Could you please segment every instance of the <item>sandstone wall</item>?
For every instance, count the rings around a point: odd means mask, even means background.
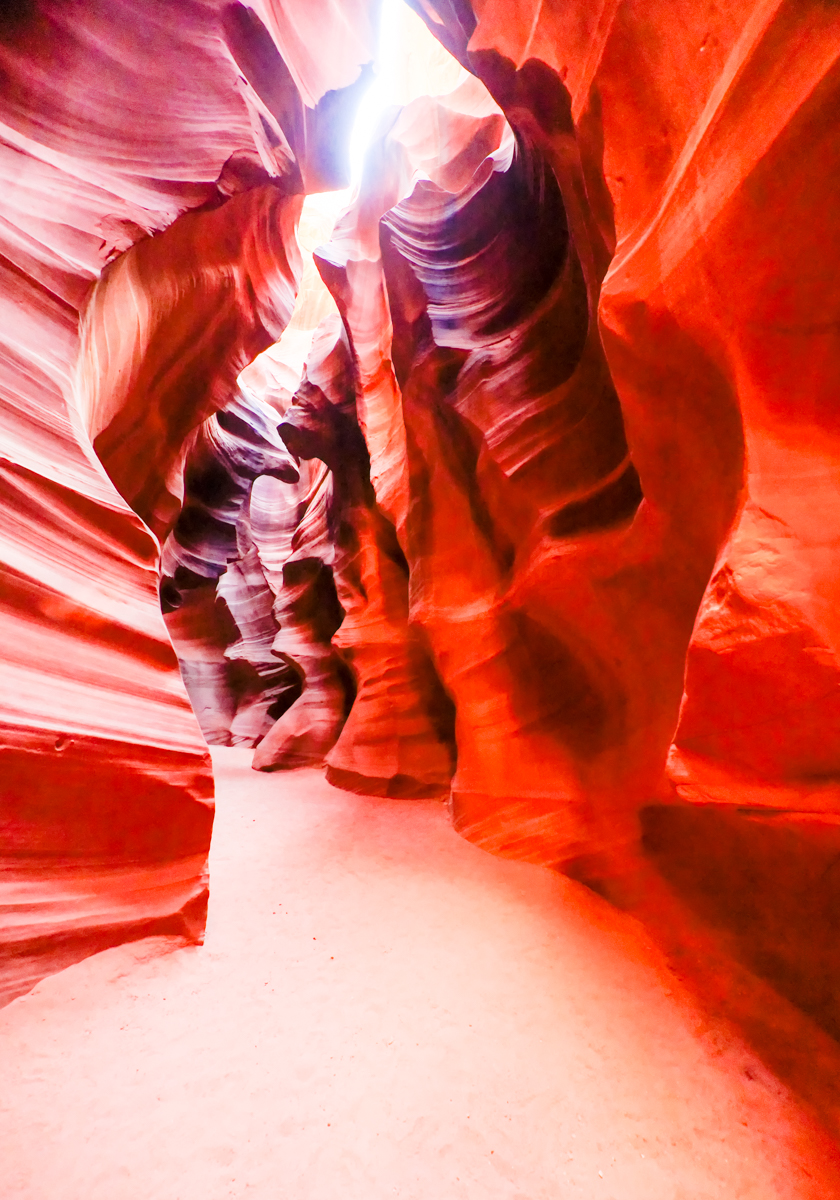
[[[239,368],[278,337],[291,313],[300,261],[294,237],[302,174],[330,175],[321,111],[308,121],[311,153],[303,155],[293,119],[304,109],[287,69],[264,100],[242,74],[240,58],[257,78],[268,35],[240,6],[190,0],[182,4],[88,2],[72,6],[46,2],[7,5],[0,17],[2,76],[0,242],[0,468],[3,478],[2,590],[3,677],[0,746],[3,973],[8,994],[96,946],[154,929],[200,937],[207,894],[205,863],[213,818],[210,760],[185,693],[158,603],[158,543],[179,511],[184,439],[223,399]],[[328,86],[352,84],[368,54],[364,34],[323,65]]]
[[[457,828],[487,849],[558,867],[603,887],[623,874],[643,843],[672,881],[721,924],[737,909],[744,957],[800,999],[809,974],[775,880],[823,932],[827,978],[837,885],[840,487],[836,405],[838,212],[835,197],[840,11],[827,0],[576,1],[416,0],[416,12],[469,73],[445,92],[392,113],[370,151],[358,194],[315,259],[342,319],[353,372],[346,391],[369,459],[343,512],[358,545],[327,523],[328,470],[312,466],[312,533],[345,601],[346,622],[322,657],[343,651],[362,686],[333,762],[336,781],[387,792],[408,759],[399,730],[383,720],[381,664],[398,652],[453,704],[457,752],[451,804]],[[0,431],[4,488],[2,766],[6,926],[14,987],[97,943],[154,926],[199,935],[212,811],[209,763],[157,605],[158,555],[182,508],[184,463],[206,420],[232,402],[240,369],[279,338],[290,318],[302,266],[294,234],[303,194],[342,184],[342,147],[373,55],[374,8],[362,0],[236,3],[17,4],[0,18],[0,59],[4,72],[0,137]],[[251,494],[251,532],[239,566],[242,646],[252,583],[265,610],[261,649],[276,657],[304,644],[300,578],[286,591],[282,484],[261,475]],[[212,664],[231,647],[208,590],[181,631]],[[284,759],[282,725],[262,752],[268,766]],[[807,1003],[830,1025],[831,998],[816,988]],[[447,754],[435,765],[432,791],[446,786]]]

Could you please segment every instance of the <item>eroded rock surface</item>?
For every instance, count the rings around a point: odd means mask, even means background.
[[[294,231],[303,175],[327,171],[323,134],[294,150],[280,123],[302,103],[290,74],[278,83],[270,112],[229,47],[241,9],[216,3],[64,5],[46,2],[8,6],[0,13],[2,225],[0,231],[3,556],[3,690],[1,736],[4,985],[14,994],[44,972],[102,945],[157,927],[200,937],[206,893],[205,862],[213,817],[210,762],[184,690],[157,598],[159,545],[180,510],[184,440],[229,397],[238,370],[279,335],[292,312],[299,260]],[[357,79],[369,33],[350,43],[343,38],[321,62],[321,81],[336,97]]]
[[[158,606],[159,572],[171,635],[207,739],[258,744],[255,765],[271,768],[325,760],[334,783],[383,795],[447,794],[458,830],[488,850],[558,867],[608,890],[648,849],[675,887],[696,898],[706,885],[684,860],[687,843],[742,895],[736,863],[753,853],[760,909],[736,931],[755,970],[777,983],[795,957],[796,936],[762,920],[782,858],[802,896],[823,861],[811,926],[830,925],[838,815],[840,459],[835,395],[838,213],[834,195],[840,11],[821,0],[794,3],[509,5],[498,0],[420,0],[412,7],[465,70],[383,118],[353,196],[316,258],[304,282],[308,317],[293,312],[304,266],[295,232],[305,195],[347,183],[343,148],[374,54],[375,7],[361,0],[126,5],[40,1],[1,16],[0,225],[4,660],[2,740],[6,925],[18,988],[47,964],[160,921],[197,936],[212,812],[209,764]],[[239,375],[295,321],[298,350],[335,303],[308,355],[305,375],[267,382],[252,403]],[[783,987],[829,1029],[836,1016],[799,956]]]
[[[335,548],[332,570],[343,619],[332,641],[353,672],[357,692],[346,723],[326,758],[328,778],[337,785],[365,793],[395,796],[446,795],[453,768],[450,704],[418,634],[408,626],[408,567],[393,526],[379,508],[370,479],[370,458],[358,421],[356,402],[356,367],[342,319],[332,316],[319,327],[306,367],[305,377],[278,430],[289,449],[301,459],[319,458],[331,471],[332,483],[328,514],[329,535]],[[254,762],[262,765],[262,748]],[[306,702],[306,690],[297,705]]]

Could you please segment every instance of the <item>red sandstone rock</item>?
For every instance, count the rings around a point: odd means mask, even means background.
[[[429,27],[482,82],[409,105],[370,153],[359,197],[317,259],[347,328],[375,504],[353,508],[361,549],[335,570],[348,611],[339,641],[360,674],[359,704],[335,750],[345,782],[404,775],[405,713],[387,733],[366,690],[379,654],[423,634],[456,710],[455,822],[484,847],[585,873],[604,855],[616,870],[636,837],[638,807],[668,792],[664,765],[683,799],[836,812],[840,512],[835,377],[837,104],[840,14],[828,3],[520,5],[416,0]],[[200,907],[210,819],[208,765],[156,604],[158,545],[179,514],[187,440],[232,394],[238,373],[289,321],[300,269],[293,231],[303,191],[336,183],[341,162],[328,131],[347,127],[372,44],[368,4],[283,2],[64,6],[46,1],[2,18],[3,107],[0,151],[4,622],[3,774],[10,934],[21,961],[57,954],[55,935],[121,937],[153,920],[189,922]],[[299,662],[316,646],[308,700],[260,745],[262,762],[324,754],[341,727],[339,671],[317,590],[339,557],[327,523],[327,472],[307,474],[285,520],[277,481],[261,478],[250,495],[250,540],[228,580],[244,660]],[[178,619],[212,702],[236,721],[224,662],[231,644],[208,590]],[[270,718],[255,690],[239,715],[254,740]],[[407,611],[400,558],[386,550],[392,527],[409,568]]]
[[[240,367],[277,336],[291,311],[295,282],[293,225],[298,204],[268,179],[326,171],[323,109],[313,155],[296,163],[285,153],[277,124],[228,50],[221,3],[60,4],[8,6],[0,16],[0,177],[2,181],[0,240],[0,426],[3,520],[2,580],[3,692],[0,732],[3,986],[15,990],[90,949],[155,928],[200,936],[206,892],[205,861],[212,819],[210,762],[183,687],[156,597],[159,546],[122,496],[165,532],[180,507],[179,465],[184,435],[213,410]],[[337,50],[333,63],[321,62],[325,90],[351,85],[359,70]],[[90,446],[96,436],[121,497]],[[79,363],[79,315],[86,310],[86,346]]]
[[[586,294],[575,254],[567,256],[552,296],[534,322],[524,322],[519,351],[512,348],[509,327],[533,301],[515,274],[534,295],[551,285],[565,248],[539,244],[538,230],[529,229],[530,247],[540,258],[543,283],[535,281],[522,243],[505,250],[501,198],[481,191],[498,179],[515,199],[517,183],[506,171],[510,151],[487,163],[471,183],[472,161],[460,181],[450,174],[449,185],[467,189],[446,209],[445,193],[423,184],[393,216],[421,204],[409,239],[427,268],[422,283],[435,290],[434,332],[421,329],[428,300],[416,275],[401,269],[390,248],[386,260],[394,325],[393,359],[406,387],[415,353],[429,354],[429,333],[445,346],[500,344],[496,410],[486,383],[471,387],[462,411],[468,422],[462,434],[442,410],[438,432],[427,421],[429,403],[444,376],[450,386],[466,355],[451,354],[417,378],[415,402],[406,391],[402,408],[411,440],[406,463],[414,484],[383,485],[387,470],[377,461],[390,447],[368,437],[374,482],[397,518],[412,570],[413,618],[424,624],[458,713],[459,768],[455,783],[456,821],[489,847],[557,862],[598,840],[593,822],[574,810],[574,766],[564,762],[557,726],[568,716],[581,732],[597,717],[579,669],[554,652],[574,687],[564,706],[533,692],[551,637],[534,628],[524,631],[497,609],[506,589],[504,559],[518,541],[528,543],[528,521],[551,520],[557,527],[609,523],[634,509],[638,493],[621,434],[621,415],[605,420],[598,405],[620,413],[604,367],[598,368],[597,342],[584,354],[579,376],[552,400],[580,441],[558,445],[553,463],[547,437],[563,438],[563,426],[536,390],[533,417],[526,410],[529,370],[537,390],[552,373],[562,382],[584,350]],[[317,260],[354,335],[358,328],[363,352],[373,343],[367,374],[377,385],[368,393],[382,410],[389,365],[376,363],[376,346],[364,327],[365,293],[350,273],[364,260],[371,199],[360,198],[354,227],[346,220]],[[457,276],[457,213],[464,208],[462,239],[471,246],[466,277]],[[543,216],[545,226],[564,236],[561,206]],[[399,156],[390,155],[393,182],[390,203],[400,195]],[[545,343],[547,332],[566,337],[566,356]],[[517,715],[515,695],[531,691],[531,707]],[[507,487],[498,460],[517,478],[519,489]],[[517,729],[524,720],[523,750],[516,751]],[[491,223],[483,230],[473,196]],[[490,250],[486,265],[475,251],[485,244]],[[561,469],[563,452],[578,478]],[[485,437],[484,463],[475,439]],[[370,403],[363,387],[361,417]],[[588,408],[591,433],[580,421]],[[489,675],[481,660],[488,651]],[[527,183],[522,189],[527,213]]]
[[[187,444],[184,503],[161,553],[161,598],[168,629],[179,658],[179,666],[205,737],[212,744],[255,744],[299,691],[297,676],[270,652],[277,628],[272,611],[274,597],[265,578],[250,533],[250,499],[256,479],[275,479],[296,484],[300,472],[276,435],[276,411],[253,394],[239,390],[228,401],[223,411],[207,419]],[[202,623],[208,624],[209,639],[204,633]],[[191,600],[197,590],[203,599]]]
[[[308,556],[287,561],[283,571],[283,585],[276,602],[279,630],[273,642],[273,651],[301,675],[301,694],[282,716],[277,719],[261,740],[254,754],[253,767],[259,770],[287,769],[321,764],[338,737],[346,715],[346,698],[339,661],[329,641],[341,617],[329,568],[319,559]]]
[[[233,395],[240,369],[279,336],[290,318],[301,263],[293,232],[302,201],[269,185],[249,190],[212,211],[182,216],[163,235],[142,241],[107,268],[93,293],[87,312],[77,390],[80,408],[99,458],[125,498],[159,536],[168,532],[182,504],[182,457],[188,435]]]
[[[485,80],[516,130],[540,150],[557,175],[593,308],[610,255],[599,308],[601,331],[644,501],[625,531],[531,542],[518,550],[511,596],[515,610],[526,612],[576,655],[600,702],[618,718],[616,749],[587,753],[585,796],[611,821],[657,790],[665,748],[676,722],[686,648],[703,589],[744,500],[744,440],[747,448],[746,493],[786,535],[761,554],[762,592],[749,633],[732,610],[702,617],[689,661],[678,743],[723,760],[734,752],[767,778],[829,761],[815,749],[820,727],[831,742],[831,708],[807,716],[799,698],[834,688],[830,605],[801,601],[819,575],[806,576],[800,540],[829,549],[835,493],[821,490],[830,449],[829,417],[821,416],[810,353],[823,361],[815,315],[831,307],[832,283],[816,265],[834,236],[827,195],[833,67],[840,49],[838,18],[824,9],[764,6],[683,11],[664,5],[641,20],[630,5],[541,7],[530,22],[511,20],[507,7],[489,1],[469,12],[420,6],[432,31]],[[749,698],[761,687],[774,689],[783,676],[794,690],[797,729],[780,742]],[[743,519],[727,549],[736,577],[755,576],[755,545],[740,552]],[[518,818],[493,817],[492,805],[483,837],[515,830]],[[808,203],[793,240],[783,231],[797,207],[794,191]],[[792,422],[791,399],[808,379],[809,401]],[[725,695],[746,719],[727,731]],[[828,577],[823,573],[818,591],[828,598]],[[680,786],[692,773],[683,757]]]
[[[450,707],[422,643],[408,625],[408,570],[393,527],[378,507],[370,481],[370,460],[357,420],[355,365],[341,319],[333,316],[320,326],[308,359],[304,379],[278,430],[289,448],[302,459],[320,458],[330,469],[332,478],[327,519],[334,545],[333,576],[344,619],[331,640],[353,671],[357,692],[347,721],[326,758],[328,779],[342,787],[370,794],[397,796],[446,795],[452,773]]]
[[[333,479],[325,465],[302,462],[300,483],[280,493],[281,486],[258,492],[251,528],[257,554],[271,593],[271,610],[275,631],[269,647],[273,661],[285,663],[299,678],[300,696],[265,730],[253,760],[254,769],[268,770],[320,764],[338,736],[346,715],[346,691],[340,662],[330,642],[342,618],[332,576],[334,546],[329,533],[328,507]]]

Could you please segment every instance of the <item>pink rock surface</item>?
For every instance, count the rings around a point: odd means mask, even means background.
[[[250,501],[257,478],[296,485],[300,472],[276,433],[277,412],[252,393],[236,389],[221,412],[207,419],[187,443],[184,502],[161,552],[161,603],[188,693],[206,739],[212,744],[255,744],[300,691],[296,674],[271,654],[277,627],[273,614],[274,598],[261,565],[250,524]]]
[[[179,508],[183,437],[221,403],[239,368],[280,334],[293,302],[297,251],[293,229],[300,203],[267,180],[296,175],[270,112],[260,121],[260,100],[230,53],[221,3],[125,5],[90,2],[71,11],[58,3],[18,6],[3,13],[0,53],[3,69],[0,164],[2,178],[0,430],[3,458],[3,693],[0,742],[4,873],[1,941],[12,993],[89,948],[159,927],[200,937],[212,812],[211,766],[181,680],[157,601],[158,544],[135,511],[164,536]],[[352,83],[358,66],[323,65],[330,88]]]
[[[212,813],[210,764],[158,606],[158,578],[193,585],[169,627],[208,737],[259,742],[257,767],[328,760],[331,779],[386,794],[445,790],[452,765],[443,719],[454,707],[456,764],[450,800],[456,828],[487,850],[559,868],[625,900],[644,884],[643,849],[755,970],[837,1035],[836,952],[840,599],[835,245],[840,11],[821,0],[651,4],[417,0],[414,8],[470,75],[385,115],[353,199],[314,260],[332,301],[304,266],[296,234],[304,194],[346,184],[345,143],[373,54],[375,6],[362,0],[148,3],[38,0],[0,18],[0,405],[4,668],[0,715],[4,886],[0,902],[11,992],[92,947],[154,930],[199,937]],[[347,339],[345,361],[334,371],[316,345],[301,389],[294,372],[249,365],[289,327],[302,277],[296,349],[335,302]],[[319,392],[329,421],[354,409],[351,441],[308,449],[296,483],[272,426]],[[218,413],[234,414],[244,367],[265,406],[244,427],[274,449],[236,470]],[[238,487],[199,502],[189,473],[205,451]],[[359,692],[346,724],[349,695],[340,652],[353,667]],[[276,719],[291,671],[304,690]]]
[[[332,573],[335,550],[330,534],[329,510],[333,477],[324,463],[302,462],[300,484],[295,488],[261,490],[252,505],[254,549],[269,590],[274,631],[268,649],[272,661],[285,663],[299,680],[299,693],[291,705],[265,728],[254,757],[254,769],[273,770],[321,764],[338,736],[347,714],[347,683],[340,660],[330,641],[342,618]]]
[[[643,501],[626,530],[575,537],[570,529],[517,527],[513,573],[502,589],[514,611],[529,615],[577,660],[594,705],[584,726],[612,711],[614,746],[591,747],[557,768],[549,793],[567,796],[568,829],[549,797],[532,811],[546,826],[545,854],[578,831],[593,851],[632,827],[635,806],[660,788],[662,759],[676,723],[684,670],[687,684],[676,745],[681,753],[678,783],[703,792],[703,760],[738,766],[767,783],[835,769],[831,755],[834,689],[833,512],[831,407],[814,381],[827,352],[819,314],[832,309],[834,284],[820,265],[835,228],[828,202],[830,118],[839,32],[835,13],[814,9],[813,46],[809,10],[767,5],[686,12],[664,5],[641,20],[630,5],[540,7],[521,22],[503,5],[490,2],[467,11],[416,5],[430,27],[488,86],[519,136],[549,163],[558,182],[589,298],[590,322],[595,308]],[[506,428],[484,401],[472,405],[473,443],[491,460],[508,428],[526,428],[526,398],[509,390]],[[474,350],[464,335],[438,333],[434,321],[460,315],[458,287],[435,282],[431,261],[424,281],[435,342]],[[514,780],[487,801],[478,837],[517,840],[518,816],[503,810]],[[540,747],[512,774],[527,781],[528,766],[556,753]],[[701,596],[717,563],[690,652],[686,650]],[[431,571],[443,611],[446,571]],[[421,413],[435,373],[430,365],[416,408]],[[498,575],[488,560],[488,586],[498,594]],[[596,466],[595,442],[587,438],[586,463]],[[510,698],[512,685],[502,673],[498,692]],[[411,320],[426,304],[415,289]],[[557,457],[554,479],[569,477]],[[496,654],[504,673],[504,638]],[[465,370],[450,357],[446,371]]]
[[[370,480],[370,458],[358,423],[355,363],[341,317],[328,317],[317,330],[302,381],[278,429],[288,448],[303,460],[320,459],[332,472],[327,521],[333,545],[332,570],[338,600],[345,615],[331,641],[353,672],[356,692],[349,717],[326,758],[328,779],[342,786],[369,794],[400,796],[446,795],[452,773],[451,708],[422,643],[408,624],[408,569],[394,529],[377,504]],[[306,704],[305,693],[297,705]],[[262,764],[261,751],[254,760]]]

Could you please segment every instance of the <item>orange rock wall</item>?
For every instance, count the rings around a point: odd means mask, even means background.
[[[818,837],[838,815],[840,450],[835,407],[838,212],[835,200],[840,9],[824,0],[549,3],[521,0],[416,0],[428,28],[475,75],[451,95],[413,102],[369,155],[359,197],[315,259],[345,323],[375,502],[367,546],[392,528],[408,566],[407,607],[387,596],[413,626],[455,706],[454,820],[485,848],[559,866],[585,878],[620,872],[654,808],[679,802],[798,814]],[[294,233],[302,195],[341,180],[333,135],[345,134],[373,48],[373,7],[360,0],[232,5],[205,1],[61,5],[44,0],[0,16],[0,59],[4,72],[0,137],[0,426],[4,507],[2,782],[8,890],[3,909],[19,987],[62,954],[161,921],[195,934],[211,820],[209,764],[157,606],[158,551],[182,504],[184,458],[197,427],[230,397],[239,370],[285,328],[301,271]],[[357,609],[344,632],[347,654],[361,665],[375,640]],[[283,588],[261,567],[279,619]],[[255,490],[270,517],[271,487]]]
[[[576,210],[587,219],[594,275],[604,275],[598,308],[600,330],[644,497],[637,519],[618,545],[544,548],[539,569],[555,591],[545,616],[614,647],[620,689],[629,702],[628,735],[648,741],[647,767],[638,775],[627,762],[617,773],[638,797],[657,793],[661,758],[679,719],[670,774],[685,796],[734,801],[763,792],[763,804],[837,810],[833,784],[837,684],[836,630],[837,547],[830,316],[836,307],[835,282],[825,251],[837,241],[837,211],[830,198],[836,142],[831,115],[837,102],[840,20],[834,7],[823,3],[634,6],[615,2],[598,5],[511,5],[488,0],[473,7],[417,6],[435,33],[486,82],[516,129],[527,129],[554,163],[574,235]],[[553,76],[563,81],[570,121],[550,99]],[[712,572],[691,645],[686,646],[703,591]]]
[[[99,946],[153,929],[200,937],[207,892],[205,864],[212,822],[212,783],[209,756],[187,699],[158,605],[158,541],[178,513],[184,438],[220,403],[242,365],[278,336],[292,311],[299,259],[294,235],[301,170],[275,116],[242,75],[233,52],[229,6],[213,2],[66,5],[46,2],[6,6],[0,17],[0,178],[0,466],[3,519],[0,596],[3,648],[0,748],[2,894],[0,908],[3,988],[12,995],[43,974]],[[358,76],[359,64],[348,46],[323,76],[340,88]],[[273,101],[301,105],[288,75]],[[311,171],[328,173],[313,135]]]

